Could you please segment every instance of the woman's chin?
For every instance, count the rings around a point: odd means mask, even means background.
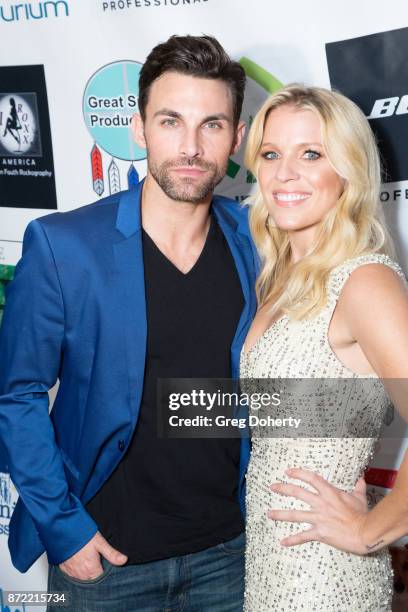
[[[271,225],[283,231],[296,231],[304,229],[308,225],[305,223],[303,223],[298,220],[291,219],[287,219],[283,220],[279,219],[275,221]]]

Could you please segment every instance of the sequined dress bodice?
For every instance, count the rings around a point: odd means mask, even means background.
[[[351,491],[367,466],[373,454],[376,437],[307,437],[303,436],[277,437],[254,435],[252,441],[252,452],[247,474],[247,530],[245,612],[297,611],[368,612],[391,611],[392,573],[389,552],[385,549],[362,556],[344,552],[316,541],[285,548],[278,543],[285,537],[306,529],[311,525],[270,520],[266,514],[269,509],[309,509],[304,502],[272,492],[269,487],[274,482],[292,482],[309,488],[303,483],[290,479],[284,472],[289,467],[302,467],[316,472],[341,490]],[[273,323],[246,353],[244,349],[241,354],[240,377],[245,385],[245,379],[359,379],[359,390],[342,410],[346,411],[348,422],[361,421],[361,415],[368,412],[374,428],[378,430],[389,402],[382,383],[375,374],[367,375],[355,374],[341,363],[330,347],[328,339],[328,329],[338,298],[349,275],[360,265],[375,263],[387,265],[404,278],[401,268],[385,254],[367,254],[345,262],[331,271],[327,283],[327,304],[315,318],[292,322],[286,315]],[[310,408],[299,394],[295,411],[305,415]],[[370,385],[368,402],[365,381]]]

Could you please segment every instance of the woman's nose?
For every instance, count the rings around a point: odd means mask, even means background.
[[[276,172],[276,179],[282,182],[285,182],[299,178],[299,173],[297,167],[296,160],[288,157],[276,160],[276,164],[275,168]]]

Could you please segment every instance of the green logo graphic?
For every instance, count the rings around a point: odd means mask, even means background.
[[[5,301],[5,288],[8,283],[12,280],[15,266],[7,265],[0,265],[0,325],[1,323],[2,317]]]
[[[248,58],[243,57],[238,61],[244,69],[247,76],[256,82],[266,91],[271,94],[283,87],[283,84],[279,80],[266,70]]]
[[[279,80],[266,70],[248,58],[243,57],[238,61],[244,69],[247,77],[250,78],[266,91],[267,93],[271,94],[283,87],[283,84]],[[239,164],[230,158],[229,161],[227,171],[227,176],[233,179],[235,179],[241,168],[240,164]],[[253,183],[257,181],[250,172],[247,172],[247,183]],[[249,127],[253,119],[250,115],[249,122]]]

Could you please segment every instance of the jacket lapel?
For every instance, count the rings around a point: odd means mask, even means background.
[[[235,379],[239,378],[240,355],[245,338],[256,311],[255,283],[256,279],[256,265],[253,248],[250,241],[246,220],[243,216],[238,223],[228,214],[222,206],[218,206],[218,197],[213,200],[213,211],[223,232],[232,253],[240,280],[245,303],[231,347],[231,376]],[[239,471],[239,495],[241,510],[244,517],[246,509],[245,504],[245,479],[250,453],[250,440],[247,429],[242,432]]]
[[[256,279],[255,275],[254,256],[248,233],[247,223],[243,223],[244,219],[237,223],[218,203],[219,198],[215,197],[213,201],[213,210],[219,224],[223,232],[233,256],[241,284],[245,303],[231,347],[231,354],[232,378],[239,378],[239,362],[241,350],[249,327],[255,314],[256,308],[256,301],[254,288]]]
[[[122,236],[113,246],[114,252],[117,295],[117,302],[122,323],[125,343],[129,380],[129,388],[133,415],[137,420],[143,387],[146,349],[147,329],[143,254],[142,247],[140,203],[143,183],[139,183],[135,189],[125,192],[120,198],[116,223],[116,228]]]

